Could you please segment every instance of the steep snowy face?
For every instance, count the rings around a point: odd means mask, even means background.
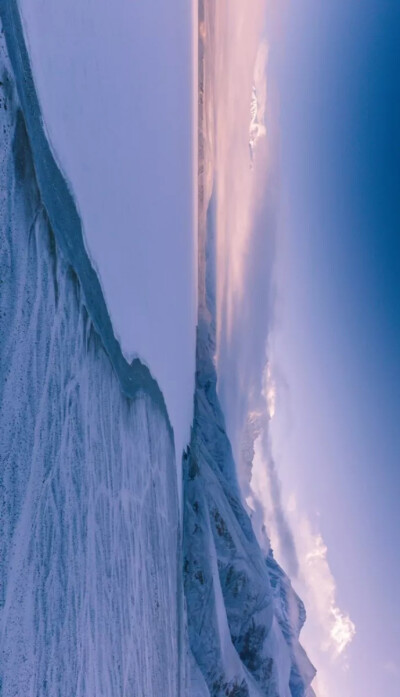
[[[310,685],[316,674],[316,671],[298,640],[299,634],[306,619],[306,611],[303,603],[292,588],[289,578],[283,571],[274,558],[272,551],[270,549],[266,561],[274,602],[275,614],[289,651],[291,662],[289,684],[291,697],[315,697],[314,692]]]
[[[184,462],[184,578],[190,647],[209,692],[198,692],[216,697],[309,697],[312,693],[309,686],[316,673],[299,643],[299,633],[305,618],[304,606],[295,594],[288,578],[275,561],[271,552],[266,558],[253,533],[251,522],[241,503],[232,453],[216,390],[216,374],[212,358],[212,349],[215,344],[212,327],[204,319],[200,322],[198,335],[195,412],[190,449]],[[199,682],[193,672],[195,686]]]
[[[39,192],[29,140],[2,34],[0,38],[0,367],[0,431],[1,453],[0,476],[0,692],[4,696],[33,694],[42,697],[61,695],[115,697],[119,695],[181,695],[184,653],[182,645],[182,584],[179,542],[179,512],[173,442],[165,411],[148,389],[141,370],[128,373],[136,383],[134,399],[124,395],[117,374],[87,310],[87,303],[75,270],[58,246]]]
[[[197,270],[194,196],[192,167],[195,160],[192,109],[194,92],[197,88],[192,76],[192,3],[185,0],[142,2],[127,0],[18,0],[45,131],[56,159],[74,197],[82,222],[86,249],[98,273],[115,334],[127,359],[137,356],[148,365],[163,392],[174,431],[179,463],[190,436],[194,391]]]

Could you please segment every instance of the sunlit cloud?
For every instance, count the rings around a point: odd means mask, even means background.
[[[267,409],[267,414],[270,420],[275,416],[276,403],[276,386],[275,381],[272,374],[270,363],[271,362],[267,361],[263,374],[262,395],[264,397]]]
[[[336,582],[329,563],[329,553],[321,532],[313,527],[309,519],[300,509],[294,496],[288,504],[275,463],[270,434],[271,421],[276,416],[277,386],[269,360],[264,360],[262,341],[266,342],[271,325],[271,315],[267,318],[264,336],[249,321],[254,318],[246,303],[249,286],[254,290],[254,276],[256,263],[254,239],[260,231],[255,229],[262,218],[262,237],[275,235],[275,201],[273,188],[278,178],[271,174],[276,164],[274,143],[279,141],[279,129],[275,122],[273,90],[269,85],[268,72],[269,49],[264,30],[266,0],[222,0],[215,4],[213,23],[216,38],[214,86],[215,104],[215,168],[214,191],[216,195],[215,222],[217,269],[216,277],[217,361],[220,383],[225,387],[227,422],[234,425],[231,432],[241,488],[260,545],[267,552],[271,542],[277,557],[291,577],[306,606],[308,615],[305,646],[319,670],[315,691],[318,697],[333,697],[328,666],[343,667],[347,650],[355,634],[354,622],[338,603]],[[231,371],[229,382],[220,377],[226,365],[240,369]],[[271,308],[264,306],[263,312],[266,316]],[[253,368],[257,364],[256,378]]]
[[[254,150],[260,138],[266,134],[265,119],[267,89],[266,84],[268,49],[263,35],[266,10],[266,0],[251,0],[247,4],[240,0],[222,0],[215,5],[215,21],[216,49],[214,82],[215,90],[216,189],[217,195],[216,225],[217,255],[217,352],[222,333],[225,341],[229,342],[234,324],[242,309],[250,241],[254,232],[254,224],[258,202],[258,191],[263,177],[257,176],[252,168]]]
[[[355,625],[350,616],[339,605],[337,599],[337,584],[329,562],[329,550],[320,531],[300,508],[295,494],[285,497],[275,464],[269,434],[269,426],[275,410],[277,388],[270,363],[267,359],[262,378],[261,391],[264,401],[264,408],[251,413],[253,442],[251,449],[249,442],[247,455],[251,462],[247,467],[249,483],[245,499],[251,514],[254,529],[261,545],[266,549],[268,544],[265,540],[269,540],[277,558],[292,578],[293,585],[304,601],[307,611],[307,620],[302,636],[303,643],[318,671],[313,687],[317,697],[332,697],[338,693],[332,687],[332,675],[347,669],[347,650],[356,633]],[[392,668],[388,663],[388,672]]]
[[[259,140],[267,135],[266,122],[267,92],[267,83],[268,45],[265,40],[260,43],[258,50],[254,69],[252,91],[250,111],[249,146],[250,150],[251,164],[253,165],[254,158]]]
[[[339,605],[337,599],[337,583],[329,563],[329,551],[321,533],[311,522],[308,516],[299,509],[296,496],[292,493],[286,507],[289,523],[293,532],[299,563],[299,576],[294,581],[294,585],[304,601],[307,609],[307,619],[302,635],[303,644],[311,659],[317,665],[317,678],[314,687],[317,697],[336,697],[341,692],[337,684],[348,668],[348,650],[356,634],[356,627],[350,616]]]
[[[302,635],[302,642],[312,661],[317,667],[317,679],[313,685],[317,697],[332,697],[333,693],[329,688],[332,672],[346,669],[346,650],[355,636],[355,626],[349,615],[340,608],[337,602],[337,585],[329,564],[327,547],[320,532],[315,532],[307,516],[299,511],[295,497],[291,497],[289,505],[285,505],[282,489],[271,455],[265,452],[260,435],[255,441],[252,473],[250,484],[250,493],[247,497],[246,502],[250,509],[256,534],[264,548],[266,532],[277,558],[292,578],[293,585],[304,601],[307,611],[307,620]]]
[[[299,563],[293,534],[284,508],[281,483],[278,474],[272,452],[269,434],[269,424],[275,413],[276,387],[269,362],[267,359],[262,377],[261,394],[264,402],[263,407],[259,412],[252,412],[253,429],[250,434],[253,436],[251,464],[248,468],[249,491],[246,501],[252,513],[253,526],[261,546],[265,547],[265,534],[279,541],[279,548],[284,557],[286,569],[293,578],[299,575]]]
[[[320,532],[313,530],[311,523],[307,516],[299,512],[295,496],[291,495],[287,509],[290,522],[293,530],[300,563],[301,575],[301,582],[307,594],[307,605],[309,618],[316,627],[319,637],[318,641],[320,650],[330,653],[333,659],[341,655],[352,641],[355,635],[355,625],[349,616],[339,608],[336,598],[337,592],[336,582],[328,561],[328,549]]]

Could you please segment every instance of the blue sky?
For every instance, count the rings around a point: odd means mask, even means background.
[[[400,673],[400,604],[397,597],[400,575],[397,535],[400,528],[400,264],[400,151],[400,61],[399,50],[400,10],[395,2],[292,0],[276,8],[264,3],[265,26],[245,39],[222,33],[219,65],[223,65],[223,84],[235,85],[235,103],[248,107],[252,71],[238,73],[233,61],[223,60],[224,55],[241,55],[242,67],[254,64],[258,44],[267,43],[266,82],[258,92],[266,95],[266,103],[258,106],[267,126],[255,154],[254,167],[247,169],[248,120],[237,116],[217,89],[223,143],[228,139],[226,162],[219,154],[218,169],[224,195],[218,198],[216,224],[220,255],[219,271],[233,253],[240,273],[220,291],[218,363],[220,393],[244,491],[252,513],[256,532],[264,522],[278,556],[307,605],[308,619],[302,638],[318,670],[317,697],[397,696]],[[263,435],[256,437],[253,463],[241,462],[241,444],[249,416]],[[245,170],[247,178],[239,196],[234,184]],[[247,27],[261,4],[249,3]],[[228,309],[233,317],[229,332],[223,325]],[[246,236],[234,224],[237,220],[246,222]],[[237,5],[228,5],[231,20]]]
[[[400,53],[399,49],[400,13],[399,3],[371,0],[361,3],[343,1],[324,3],[308,0],[303,3],[288,2],[284,24],[284,41],[276,42],[269,61],[280,96],[280,214],[277,237],[275,325],[271,337],[276,372],[285,378],[278,382],[276,418],[273,430],[276,455],[285,492],[294,491],[299,504],[323,536],[336,586],[338,604],[348,612],[356,627],[356,636],[347,650],[346,664],[326,661],[330,697],[357,697],[381,694],[390,697],[397,695],[400,675],[400,605],[397,594],[400,583],[400,562],[397,537],[400,527],[400,236]]]

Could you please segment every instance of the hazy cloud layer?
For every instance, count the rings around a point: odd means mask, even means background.
[[[238,476],[244,498],[251,512],[254,529],[261,545],[267,551],[271,541],[277,557],[291,577],[305,603],[308,615],[304,643],[319,671],[317,686],[318,697],[329,695],[329,665],[344,666],[343,657],[356,632],[352,620],[338,605],[336,598],[336,583],[329,564],[327,548],[319,531],[313,529],[307,516],[299,510],[294,497],[288,502],[282,487],[271,444],[270,423],[275,414],[276,386],[267,354],[269,337],[274,324],[274,269],[279,193],[279,168],[278,164],[279,130],[268,75],[269,47],[264,23],[267,3],[256,0],[247,4],[236,1],[218,3],[215,23],[219,47],[215,57],[216,127],[216,174],[215,178],[217,258],[217,356],[219,391],[238,467]]]
[[[269,435],[270,421],[274,414],[274,405],[276,397],[276,387],[268,361],[264,371],[261,390],[264,400],[264,409],[257,412],[258,428],[254,430],[253,459],[247,470],[250,476],[246,501],[252,513],[253,525],[261,542],[267,534],[277,558],[291,577],[295,588],[305,602],[307,613],[307,620],[303,633],[303,643],[318,671],[316,686],[317,697],[330,697],[329,686],[334,665],[335,671],[347,669],[346,650],[354,638],[356,629],[349,615],[339,607],[337,600],[337,588],[335,579],[329,564],[328,548],[320,531],[314,527],[306,513],[299,508],[296,495],[285,497],[273,456],[273,447]]]

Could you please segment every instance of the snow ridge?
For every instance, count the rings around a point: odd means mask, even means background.
[[[64,176],[59,167],[52,152],[46,135],[29,59],[17,0],[0,0],[0,15],[6,40],[8,56],[10,61],[32,153],[36,178],[42,201],[57,243],[66,261],[70,263],[79,279],[87,310],[107,352],[120,382],[122,392],[128,397],[133,397],[142,390],[148,394],[167,421],[171,440],[173,436],[163,394],[146,365],[137,358],[129,364],[123,356],[120,345],[115,336],[99,279],[90,261],[84,245],[81,220],[74,200]]]
[[[44,697],[61,695],[78,697],[132,695],[176,697],[183,694],[185,669],[180,521],[175,454],[167,418],[139,378],[133,397],[125,396],[113,365],[87,309],[87,301],[81,282],[53,232],[36,178],[37,171],[2,31],[0,41],[0,398],[0,689],[2,696],[29,695]]]

